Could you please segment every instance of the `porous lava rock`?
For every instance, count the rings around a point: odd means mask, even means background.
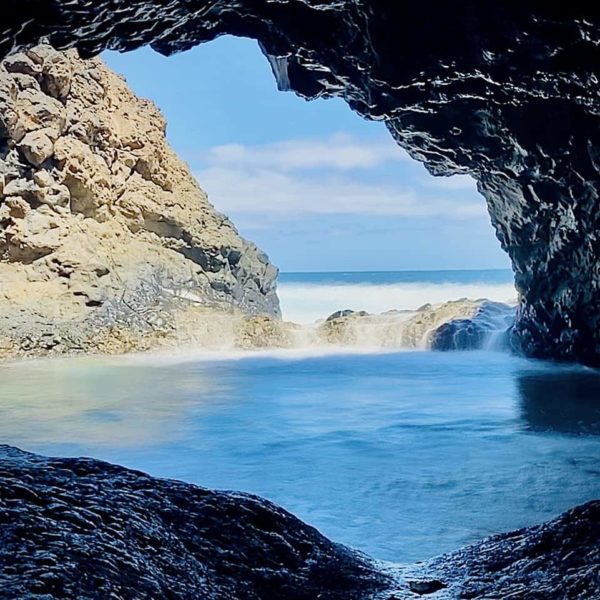
[[[366,557],[331,541],[284,510],[261,498],[241,493],[213,491],[176,481],[164,480],[91,459],[54,459],[41,457],[4,446],[0,448],[0,598],[100,598],[245,599],[279,598],[289,600],[366,598],[384,587],[387,580]]]
[[[353,550],[333,542],[286,511],[259,497],[235,492],[214,491],[177,481],[153,478],[143,473],[88,458],[48,458],[0,445],[0,599],[36,599],[151,598],[225,600],[397,600],[438,593],[437,598],[512,598],[593,600],[600,594],[600,501],[589,502],[547,523],[494,537],[424,563],[398,566],[376,562]]]
[[[79,352],[118,352],[147,349],[166,341],[184,341],[197,333],[192,327],[198,315],[223,321],[225,314],[263,316],[277,320],[280,314],[276,288],[277,270],[260,249],[240,236],[229,219],[215,210],[187,167],[166,143],[166,122],[153,103],[136,97],[123,79],[109,70],[100,59],[81,60],[76,50],[58,51],[47,45],[38,45],[13,54],[0,64],[0,310],[0,356]]]

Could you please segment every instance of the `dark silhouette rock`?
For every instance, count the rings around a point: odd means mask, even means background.
[[[312,600],[316,598],[345,600],[366,598],[386,585],[389,579],[376,570],[371,562],[354,551],[331,542],[314,529],[268,501],[242,493],[212,491],[176,481],[162,480],[93,459],[55,459],[36,456],[5,446],[0,449],[0,598],[13,600],[17,598],[86,598],[253,599]]]
[[[436,579],[431,580],[418,580],[409,582],[409,586],[410,590],[420,595],[425,595],[434,593],[438,591],[447,587],[446,583]]]
[[[482,301],[471,317],[449,320],[438,327],[430,334],[429,341],[431,349],[443,351],[456,350],[473,350],[485,348],[501,349],[508,350],[510,343],[510,334],[514,321],[515,308],[502,303],[487,301]]]
[[[333,542],[286,511],[261,498],[242,493],[214,491],[173,480],[156,479],[145,474],[88,458],[47,458],[0,445],[0,599],[33,598],[53,599],[150,598],[221,600],[363,600],[404,599],[433,593],[447,587],[445,598],[528,598],[550,600],[554,598],[596,599],[600,594],[600,500],[576,508],[549,523],[494,537],[422,564],[396,567],[375,562],[353,550]]]
[[[600,597],[600,501],[594,501],[572,509],[551,522],[513,532],[491,537],[458,551],[435,559],[425,566],[430,575],[449,583],[450,598],[479,600],[495,598],[502,599],[552,600],[556,599],[593,600]]]

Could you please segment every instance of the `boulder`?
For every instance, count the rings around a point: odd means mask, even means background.
[[[38,130],[27,133],[19,143],[18,147],[28,162],[33,166],[38,167],[52,156],[54,148],[52,141],[44,132]]]

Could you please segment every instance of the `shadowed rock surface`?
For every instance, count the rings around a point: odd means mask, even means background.
[[[242,493],[213,491],[177,481],[163,480],[93,459],[47,458],[0,445],[0,598],[14,600],[24,598],[146,598],[242,600],[346,600],[411,598],[437,590],[433,598],[576,598],[580,600],[597,598],[600,591],[600,502],[595,501],[574,509],[549,523],[494,537],[423,564],[398,567],[376,563],[354,551],[330,541],[309,526],[268,501]]]
[[[540,525],[492,537],[460,550],[437,558],[425,565],[425,571],[448,583],[448,597],[466,599],[517,599],[540,600],[553,599],[594,600],[600,596],[600,501],[593,501],[570,510],[554,520]]]
[[[168,55],[228,33],[257,39],[270,61],[280,89],[290,89],[307,98],[340,95],[362,116],[384,121],[396,141],[435,175],[470,174],[476,179],[487,204],[499,240],[512,259],[521,306],[513,333],[515,345],[531,356],[567,359],[600,366],[600,271],[597,266],[600,253],[598,197],[600,186],[600,130],[598,81],[600,77],[600,15],[594,3],[500,2],[493,0],[461,2],[434,1],[410,4],[380,0],[239,0],[235,2],[132,0],[74,0],[70,2],[12,0],[5,8],[0,33],[0,56],[45,37],[58,47],[77,47],[88,57],[107,48],[129,50],[147,44]]]
[[[482,301],[468,318],[458,318],[445,322],[429,334],[429,345],[431,349],[444,351],[455,350],[472,350],[486,348],[504,350],[509,349],[511,329],[514,323],[514,307],[501,303],[489,301]]]
[[[241,493],[212,491],[176,481],[161,480],[92,459],[55,459],[39,457],[5,446],[0,449],[0,597],[12,600],[23,598],[84,598],[229,599],[343,600],[369,598],[389,581],[366,558],[329,540],[282,509],[265,500]]]

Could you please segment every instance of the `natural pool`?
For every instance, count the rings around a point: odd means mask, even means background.
[[[359,548],[378,558],[408,563],[456,548],[486,535],[543,521],[570,507],[600,495],[600,374],[583,368],[527,360],[496,352],[420,352],[300,356],[286,353],[230,358],[145,356],[43,360],[4,364],[0,384],[0,440],[28,450],[56,455],[90,455],[162,476],[182,479],[210,487],[245,490],[268,497],[315,526],[331,538]]]

